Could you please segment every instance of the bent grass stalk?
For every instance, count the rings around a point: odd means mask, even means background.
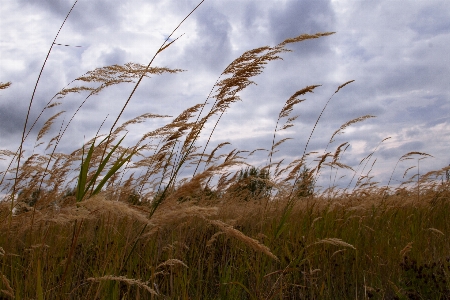
[[[90,196],[93,196],[97,194],[101,191],[103,187],[114,174],[140,150],[138,149],[134,150],[129,154],[125,157],[127,153],[124,151],[120,156],[114,163],[108,172],[104,176],[100,182],[94,190],[95,183],[98,178],[116,150],[119,146],[125,137],[123,137],[110,151],[105,158],[101,158],[99,166],[87,185],[87,179],[93,152],[95,144],[95,138],[92,144],[85,159],[83,159],[84,155],[84,147],[83,152],[79,178],[77,186],[76,200],[79,202],[83,200],[83,199],[91,187],[93,190]],[[100,142],[98,146],[99,146],[109,138],[107,137]]]

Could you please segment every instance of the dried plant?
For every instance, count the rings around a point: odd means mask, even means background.
[[[147,285],[147,284],[141,281],[142,280],[131,279],[124,276],[120,276],[106,275],[107,276],[97,277],[93,277],[86,279],[89,281],[97,282],[108,281],[116,281],[125,283],[132,286],[136,286],[142,288],[148,292],[153,295],[158,295],[158,293]]]
[[[51,298],[72,297],[149,298],[298,299],[369,298],[369,292],[380,298],[408,297],[406,291],[416,288],[423,299],[448,299],[448,231],[449,167],[421,174],[416,166],[405,166],[402,183],[397,188],[389,186],[398,164],[433,156],[422,152],[410,152],[400,157],[386,186],[379,186],[374,175],[375,153],[387,138],[382,140],[356,167],[345,161],[351,141],[342,142],[331,150],[331,143],[350,126],[375,117],[367,115],[347,121],[333,132],[324,150],[308,151],[311,139],[332,98],[353,80],[341,84],[323,106],[298,157],[278,157],[282,147],[295,137],[279,135],[295,128],[302,116],[297,111],[306,96],[321,85],[310,85],[297,91],[285,101],[275,122],[271,146],[254,149],[236,149],[227,140],[212,146],[213,137],[224,115],[241,98],[243,90],[252,85],[268,64],[280,60],[291,44],[330,36],[333,32],[300,35],[273,46],[264,46],[247,51],[230,63],[220,75],[204,101],[187,108],[175,116],[144,113],[120,124],[124,112],[144,77],[166,74],[176,74],[185,70],[153,66],[154,59],[179,39],[169,40],[185,18],[161,45],[147,65],[136,63],[99,67],[78,77],[57,93],[44,105],[35,121],[28,127],[30,112],[40,75],[30,101],[20,146],[16,151],[0,149],[0,159],[9,161],[8,167],[0,172],[0,190],[5,195],[0,204],[0,260],[2,264],[0,294],[10,298]],[[104,131],[105,118],[94,136],[87,137],[87,142],[75,141],[72,153],[59,153],[62,140],[88,101],[108,88],[120,84],[134,84],[133,88],[111,126]],[[135,145],[127,146],[124,138],[133,126],[157,119],[165,124],[142,133]],[[24,143],[40,118],[50,115],[36,135],[30,154]],[[66,100],[76,94],[84,95],[75,111],[57,111]],[[337,184],[342,173],[354,174],[344,190]],[[330,171],[328,188],[318,186],[328,167]],[[423,270],[431,270],[429,275],[420,270],[409,257],[421,260]],[[262,166],[251,166],[257,155],[264,155]],[[434,292],[420,282],[424,278],[434,283]],[[412,287],[411,270],[421,276]],[[0,83],[0,90],[8,88],[12,83]],[[205,137],[205,142],[199,145],[200,137]],[[399,263],[398,255],[406,258]],[[56,43],[57,35],[48,53]]]

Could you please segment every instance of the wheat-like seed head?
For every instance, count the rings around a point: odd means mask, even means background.
[[[0,82],[0,90],[3,89],[5,89],[9,87],[10,85],[11,87],[11,82],[5,82],[7,83]]]
[[[411,251],[412,247],[412,246],[414,242],[409,242],[400,252],[400,256],[403,257],[409,252]]]
[[[272,253],[268,247],[262,244],[258,241],[254,239],[247,236],[240,231],[221,221],[217,220],[208,220],[206,221],[218,227],[222,231],[226,234],[239,240],[243,242],[254,250],[265,254],[277,261],[279,261],[279,259]]]
[[[435,228],[429,228],[426,230],[430,230],[428,231],[435,233],[439,235],[445,236],[445,234],[441,231]]]
[[[10,282],[7,277],[0,273],[1,279],[3,284],[6,289],[4,289],[0,290],[0,292],[9,297],[13,299],[15,298],[14,291],[10,285]]]
[[[365,115],[348,121],[342,125],[341,126],[340,128],[333,133],[330,139],[329,143],[331,143],[334,141],[333,139],[336,135],[343,134],[345,129],[351,125],[371,118],[375,118],[375,116],[371,115]]]
[[[157,266],[156,269],[157,269],[168,266],[175,266],[179,265],[184,267],[187,268],[188,268],[188,266],[180,260],[176,259],[169,259],[165,261]]]
[[[50,129],[52,124],[53,124],[57,117],[58,117],[62,114],[66,112],[65,111],[61,111],[51,117],[45,122],[43,127],[42,128],[39,132],[37,136],[36,141],[39,141]]]
[[[356,249],[353,245],[349,244],[338,238],[326,238],[318,241],[311,245],[322,244],[329,244],[337,246],[352,248],[352,249],[356,250]]]
[[[95,282],[108,281],[116,281],[125,283],[129,285],[134,285],[144,289],[153,295],[158,295],[158,293],[147,285],[147,284],[138,279],[134,279],[128,278],[125,276],[121,276],[105,275],[107,276],[97,277],[91,277],[86,279],[89,281]]]

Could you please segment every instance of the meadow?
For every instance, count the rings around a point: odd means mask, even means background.
[[[211,138],[228,108],[240,99],[239,95],[267,65],[282,58],[292,44],[327,38],[333,31],[288,38],[274,46],[264,46],[247,51],[230,63],[218,78],[206,100],[186,109],[164,126],[146,131],[135,145],[125,146],[127,127],[167,116],[146,113],[120,124],[123,113],[144,77],[183,71],[153,66],[153,60],[178,40],[165,41],[147,65],[133,63],[100,67],[79,77],[49,100],[39,117],[50,111],[52,115],[38,131],[27,115],[20,146],[17,150],[1,149],[0,156],[10,163],[0,174],[0,187],[4,197],[0,203],[0,298],[9,299],[450,299],[450,223],[446,217],[450,207],[450,185],[447,168],[413,176],[398,184],[379,185],[370,175],[370,159],[377,151],[370,153],[356,166],[347,166],[340,159],[351,142],[334,145],[334,138],[348,127],[374,117],[368,114],[346,122],[332,134],[322,153],[308,151],[308,145],[333,96],[353,81],[343,82],[323,107],[299,156],[290,162],[280,159],[279,148],[289,138],[280,138],[281,132],[294,129],[298,116],[294,112],[319,85],[308,86],[298,90],[284,103],[275,119],[272,144],[267,147],[267,165],[255,167],[251,164],[252,151],[237,149],[226,151],[227,142],[212,146]],[[133,82],[134,88],[110,129],[99,128],[96,136],[71,153],[60,153],[58,144],[87,101],[109,87]],[[352,172],[354,182],[348,189],[332,185],[322,190],[318,185],[325,168],[335,174],[341,171]],[[74,94],[84,94],[85,98],[53,137],[49,136],[59,117],[66,113],[58,109],[61,101]],[[428,157],[428,153],[410,152],[399,157],[399,162]],[[25,155],[24,148],[28,139],[35,139],[32,155]],[[200,136],[208,136],[205,144],[198,144]],[[0,83],[0,90],[8,88],[12,83]]]

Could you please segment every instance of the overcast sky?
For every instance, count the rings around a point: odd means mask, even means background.
[[[296,91],[309,85],[320,84],[313,94],[305,95],[306,101],[296,106],[295,113],[301,115],[285,137],[291,137],[275,158],[301,156],[308,137],[324,105],[339,85],[350,80],[356,80],[333,97],[318,124],[308,149],[322,154],[332,134],[345,122],[364,115],[373,115],[377,117],[349,127],[327,150],[333,151],[341,142],[348,141],[351,145],[342,156],[342,162],[356,168],[361,160],[375,149],[384,138],[392,137],[380,145],[369,164],[376,160],[373,172],[377,181],[386,182],[399,158],[410,151],[426,152],[434,156],[420,162],[420,173],[449,165],[450,125],[450,0],[399,1],[389,0],[369,1],[335,0],[207,0],[182,25],[173,37],[184,35],[157,58],[153,66],[185,69],[184,73],[163,75],[145,79],[123,115],[123,122],[146,112],[176,116],[187,107],[203,102],[223,69],[246,50],[266,45],[273,46],[286,39],[304,33],[335,31],[334,35],[289,46],[294,52],[283,54],[283,60],[271,62],[263,74],[253,79],[257,82],[241,94],[242,102],[235,103],[224,116],[213,138],[212,147],[223,141],[230,141],[227,151],[237,148],[244,150],[270,148],[277,116],[285,101]],[[72,47],[54,46],[39,83],[31,115],[32,122],[52,96],[74,79],[97,67],[134,62],[146,65],[164,40],[176,26],[199,2],[194,0],[130,1],[79,0],[56,41]],[[15,150],[19,145],[29,100],[48,49],[73,2],[65,0],[5,0],[0,7],[0,82],[12,81],[12,86],[0,92],[0,148]],[[109,114],[106,124],[111,125],[131,90],[133,84],[122,84],[88,100],[64,138],[60,150],[69,152],[82,146],[83,142],[94,136],[104,118]],[[68,119],[86,95],[66,97],[59,108],[68,111],[64,118]],[[157,124],[152,121],[133,128],[127,140],[131,143]],[[417,163],[410,160],[399,165],[394,179],[401,180],[405,169]],[[254,163],[260,167],[266,163],[265,156],[258,156]],[[53,110],[38,123],[37,131],[46,119],[58,110]],[[30,138],[27,146],[32,148],[35,139]]]

